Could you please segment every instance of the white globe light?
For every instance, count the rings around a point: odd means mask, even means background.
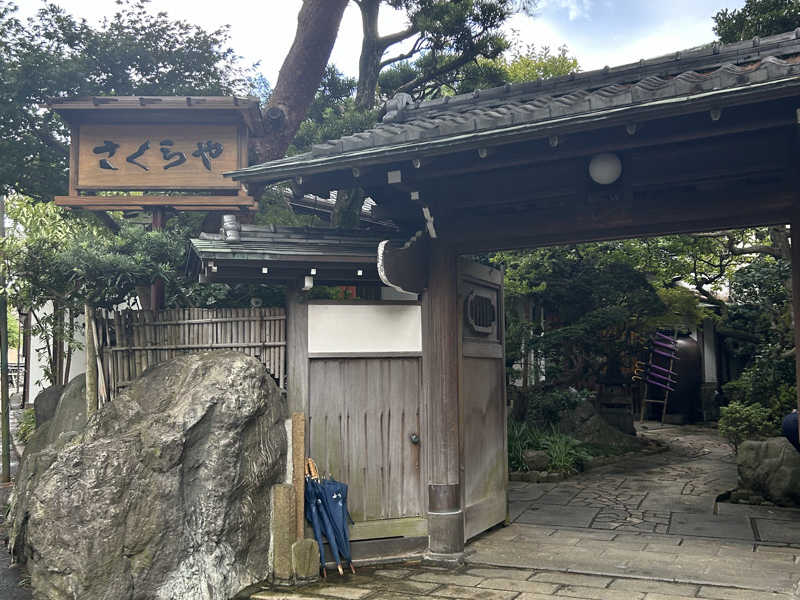
[[[612,153],[603,153],[593,156],[589,164],[589,173],[592,180],[597,183],[603,185],[607,185],[615,182],[620,176],[622,172],[622,164],[618,156]]]

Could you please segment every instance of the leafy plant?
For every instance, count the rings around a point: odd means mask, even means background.
[[[746,440],[763,437],[775,431],[776,425],[772,419],[769,409],[758,404],[746,404],[736,401],[721,409],[721,416],[719,420],[719,431],[736,450],[741,443]]]
[[[553,472],[570,473],[574,473],[583,469],[583,465],[592,455],[585,449],[580,441],[572,437],[552,429],[552,430],[541,437],[541,444],[543,449],[547,452],[550,459],[548,470]]]
[[[520,422],[510,419],[508,423],[508,443],[509,469],[512,471],[527,471],[528,467],[524,459],[525,451],[531,450],[541,449],[541,432],[524,422]]]
[[[17,427],[17,438],[21,444],[27,444],[30,438],[33,434],[36,428],[36,422],[34,408],[23,410],[22,416]]]

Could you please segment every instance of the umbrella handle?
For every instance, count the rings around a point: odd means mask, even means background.
[[[313,459],[309,457],[306,460],[306,469],[309,475],[312,479],[319,480],[319,474],[315,463]]]

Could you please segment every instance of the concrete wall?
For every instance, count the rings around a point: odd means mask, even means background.
[[[359,304],[337,303],[335,304],[308,304],[308,354],[390,353],[397,352],[422,352],[421,331],[421,306],[414,304]]]
[[[31,335],[31,369],[30,382],[31,386],[30,401],[32,402],[38,393],[50,385],[45,375],[45,367],[47,363],[46,342],[37,336]],[[69,378],[70,379],[86,371],[86,360],[83,348],[85,341],[83,334],[83,319],[81,314],[76,325],[80,329],[76,336],[82,348],[73,350]],[[52,306],[48,303],[43,310],[35,312],[39,319],[52,313]]]

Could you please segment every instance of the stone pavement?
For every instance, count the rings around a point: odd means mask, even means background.
[[[800,599],[793,594],[800,579],[800,510],[766,506],[751,506],[717,503],[717,495],[736,486],[736,465],[730,449],[711,428],[650,425],[640,429],[643,435],[663,440],[671,447],[667,452],[628,459],[559,483],[510,482],[509,492],[510,526],[497,528],[473,540],[466,549],[466,564],[454,570],[442,570],[416,563],[392,568],[360,570],[357,576],[328,578],[330,583],[283,592],[266,590],[251,597],[258,600],[329,598],[406,599],[423,597],[537,600],[568,598],[599,600],[684,600],[692,597],[725,600]]]

